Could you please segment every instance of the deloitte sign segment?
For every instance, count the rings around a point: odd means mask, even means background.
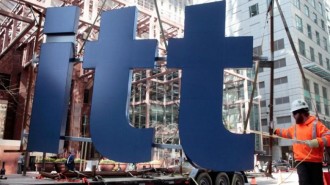
[[[253,168],[254,136],[250,134],[232,134],[222,125],[222,93],[224,68],[234,68],[251,67],[253,41],[252,37],[225,37],[225,1],[186,7],[184,39],[170,39],[168,45],[167,68],[182,68],[182,79],[180,103],[179,124],[180,138],[183,149],[189,160],[199,167],[220,171],[244,170]],[[101,17],[100,35],[98,41],[87,42],[85,50],[83,69],[95,69],[95,76],[90,121],[91,137],[94,145],[102,155],[117,161],[130,162],[150,161],[151,157],[152,145],[154,134],[153,128],[141,129],[134,128],[129,125],[128,108],[132,75],[131,68],[153,68],[157,47],[157,41],[152,39],[144,40],[135,40],[136,24],[136,7],[130,7],[121,9],[104,12]],[[74,43],[80,12],[78,7],[47,8],[44,32],[47,36],[47,42],[42,45],[32,113],[28,147],[28,151],[34,151],[58,153],[63,146],[59,138],[65,134],[65,128],[71,83],[72,64],[71,60],[74,56]]]

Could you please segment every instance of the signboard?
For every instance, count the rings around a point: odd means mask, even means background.
[[[167,68],[182,68],[182,78],[179,119],[179,130],[182,147],[189,161],[195,166],[212,170],[225,171],[245,170],[253,168],[254,134],[233,134],[226,129],[223,124],[219,124],[222,120],[222,93],[224,68],[240,68],[252,66],[253,37],[225,37],[225,1],[213,3],[186,7],[184,39],[170,39],[168,45]],[[103,12],[101,19],[100,32],[98,41],[87,42],[84,55],[83,68],[95,70],[94,85],[90,119],[91,138],[96,149],[104,156],[113,160],[133,163],[151,160],[152,143],[154,132],[153,128],[141,129],[134,128],[129,125],[128,108],[132,75],[131,68],[153,68],[157,49],[157,41],[152,39],[144,40],[135,40],[137,9],[133,7]],[[39,151],[57,153],[59,148],[59,137],[63,133],[67,112],[72,69],[70,60],[73,56],[73,43],[65,42],[55,42],[42,44],[32,116],[28,147],[28,151]],[[46,16],[47,34],[52,37],[75,33],[77,21],[77,7],[65,7],[48,10]]]

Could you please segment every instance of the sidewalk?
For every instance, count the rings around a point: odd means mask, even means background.
[[[297,185],[298,183],[298,176],[296,171],[295,170],[293,171],[277,173],[272,173],[273,177],[273,178],[269,177],[265,177],[262,173],[257,174],[260,176],[256,176],[255,179],[258,185],[276,185],[280,184],[287,185]],[[249,183],[247,184],[250,184],[252,179],[251,176],[248,176],[248,179]]]

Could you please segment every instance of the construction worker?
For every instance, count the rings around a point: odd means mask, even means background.
[[[24,168],[24,153],[21,153],[18,159],[17,164],[18,162],[17,169],[17,174],[22,174],[22,172]]]
[[[315,116],[310,116],[309,111],[308,104],[302,99],[294,100],[291,106],[291,111],[296,123],[292,126],[286,129],[276,129],[273,133],[281,137],[294,139],[293,146],[294,159],[295,159],[297,166],[296,166],[299,179],[299,185],[323,185],[323,176],[322,165],[324,146],[329,146],[330,142],[330,132],[327,127],[318,120]]]
[[[67,153],[69,154],[69,155],[65,164],[68,170],[73,171],[75,171],[75,167],[74,158],[75,160],[74,153],[72,152]]]

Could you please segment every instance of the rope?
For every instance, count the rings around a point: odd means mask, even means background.
[[[285,139],[293,141],[304,142],[304,140],[300,140],[296,139],[286,138],[275,135],[271,135],[268,133],[259,131],[251,130],[249,131],[252,133],[253,133],[269,137],[276,138]],[[309,157],[313,149],[312,147],[311,149],[306,157],[297,164],[294,168],[294,169],[298,169],[296,168]],[[293,173],[293,171],[283,180],[281,180],[281,183],[280,181],[279,185],[286,181]]]
[[[259,131],[251,130],[249,131],[252,133],[253,133],[269,137],[276,138],[291,140],[293,141],[304,142],[304,140],[293,139],[291,138],[286,138],[276,135],[272,134],[272,135],[268,133]]]
[[[309,157],[313,149],[311,147],[311,149],[307,156],[294,167],[294,169],[298,169],[296,168]],[[294,171],[292,171],[285,179],[280,181],[279,185],[283,183],[287,180],[288,180],[288,178],[292,175]]]

